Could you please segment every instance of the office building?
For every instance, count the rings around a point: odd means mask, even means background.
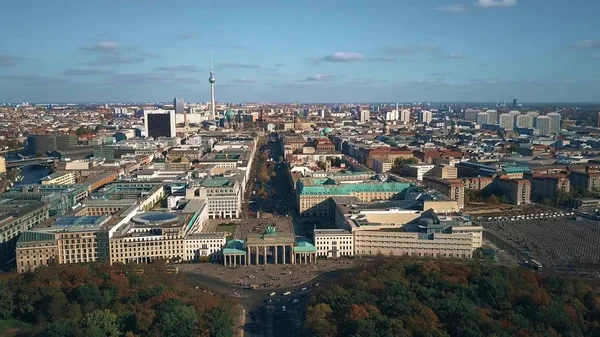
[[[550,135],[551,133],[551,128],[550,130],[551,125],[551,121],[550,117],[546,116],[539,116],[536,118],[535,127],[536,129],[540,135]]]
[[[368,122],[370,118],[370,111],[368,110],[361,110],[360,113],[360,122]]]
[[[63,135],[56,135],[56,150],[61,151],[71,151],[76,149],[77,147],[77,136],[73,135],[65,134]]]
[[[478,125],[484,125],[488,124],[488,113],[486,112],[481,112],[477,114],[476,123]]]
[[[30,155],[43,155],[49,152],[57,150],[56,143],[56,137],[53,135],[31,135],[27,137],[26,153]]]
[[[512,107],[513,109],[517,107],[517,99],[515,99],[517,98],[513,99],[512,103]]]
[[[554,135],[559,133],[561,129],[561,115],[558,113],[550,113],[546,115],[550,120],[549,130],[549,134],[550,134]]]
[[[499,115],[499,125],[505,130],[513,130],[515,117],[514,115],[504,113]]]
[[[42,185],[71,185],[75,184],[75,174],[73,173],[64,173],[56,172],[42,179],[41,182]]]
[[[403,167],[404,175],[415,178],[420,181],[423,180],[423,177],[433,177],[435,165],[431,164],[405,164]]]
[[[243,187],[239,180],[234,177],[216,177],[194,182],[189,184],[186,190],[186,199],[202,199],[206,201],[208,206],[207,213],[209,219],[240,218],[243,195]]]
[[[597,117],[597,127],[600,128],[600,112],[598,112]]]
[[[181,98],[174,98],[173,103],[174,109],[176,114],[183,114],[185,111],[185,103],[183,99]]]
[[[436,165],[434,169],[434,176],[435,178],[446,179],[455,179],[457,178],[458,170],[456,167],[446,164],[442,164],[440,165]]]
[[[419,123],[423,124],[427,124],[431,123],[432,119],[432,112],[430,111],[424,110],[419,112]]]
[[[170,137],[172,138],[176,136],[175,110],[144,110],[144,121],[146,133],[146,136],[155,138],[162,137]]]

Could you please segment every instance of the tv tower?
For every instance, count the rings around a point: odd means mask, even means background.
[[[208,81],[209,79],[210,87],[210,109],[211,113],[210,116],[211,120],[214,120],[216,116],[215,111],[215,100],[214,87],[215,79],[213,73],[212,53],[212,49],[211,51],[210,58],[210,75]]]

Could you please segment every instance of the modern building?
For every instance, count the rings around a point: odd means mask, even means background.
[[[238,179],[225,177],[216,177],[198,181],[196,181],[188,185],[186,192],[186,199],[202,199],[208,204],[208,218],[212,219],[223,218],[240,218],[243,195],[243,189]]]
[[[546,116],[550,119],[549,132],[549,134],[554,135],[559,133],[561,129],[561,115],[558,113],[548,113]]]
[[[361,110],[360,113],[360,122],[368,122],[370,118],[370,111],[368,110]]]
[[[435,178],[444,179],[456,179],[458,175],[458,170],[456,167],[446,164],[442,164],[440,165],[436,165],[434,169],[434,176]]]
[[[45,154],[45,153],[57,150],[56,141],[56,137],[53,135],[31,135],[27,137],[27,142],[26,149],[27,154],[32,155]]]
[[[477,115],[476,120],[476,124],[479,125],[484,125],[488,124],[488,119],[489,117],[487,112],[479,112]]]
[[[550,135],[551,133],[551,121],[550,117],[546,116],[538,116],[536,119],[535,123],[535,127],[540,135]]]
[[[477,116],[481,111],[482,110],[474,109],[465,109],[464,112],[463,119],[469,121],[476,122],[477,120]]]
[[[411,113],[410,110],[405,109],[400,111],[399,120],[405,124],[409,124],[410,122],[410,117]]]
[[[172,138],[176,136],[175,110],[144,110],[144,123],[147,137],[151,137],[155,138],[162,137],[170,137]]]
[[[432,112],[430,111],[424,110],[419,112],[419,120],[418,118],[419,123],[426,124],[427,124],[431,123],[433,116]]]
[[[64,173],[56,172],[42,179],[41,182],[42,185],[71,185],[75,184],[75,174],[71,173]]]
[[[515,122],[515,116],[510,114],[504,113],[499,115],[499,126],[505,130],[513,130]]]
[[[526,114],[522,114],[517,116],[516,117],[516,127],[519,128],[530,128],[534,127],[534,117],[531,115]]]
[[[336,258],[354,256],[354,234],[344,229],[314,229],[313,234],[313,241],[317,250],[317,257]]]
[[[175,111],[176,114],[184,114],[185,110],[185,101],[181,98],[174,98],[173,103],[173,104]]]
[[[73,135],[65,134],[61,135],[56,135],[56,150],[61,151],[71,151],[77,149],[77,136]]]
[[[425,177],[431,177],[434,175],[434,171],[435,165],[431,164],[405,164],[403,167],[404,174],[410,177],[415,178],[420,181]]]
[[[493,110],[489,109],[491,110],[486,110],[487,116],[488,116],[487,123],[488,124],[497,124],[498,122],[498,112],[495,110]]]

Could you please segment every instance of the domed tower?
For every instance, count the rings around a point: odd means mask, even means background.
[[[453,121],[451,125],[451,133],[453,134],[457,134],[459,133],[459,129],[456,121]]]

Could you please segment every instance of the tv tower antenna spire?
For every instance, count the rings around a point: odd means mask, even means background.
[[[211,49],[210,56],[210,74],[209,78],[210,88],[210,117],[212,121],[216,118],[215,107],[215,101],[214,86],[215,80],[213,70],[212,51]]]

